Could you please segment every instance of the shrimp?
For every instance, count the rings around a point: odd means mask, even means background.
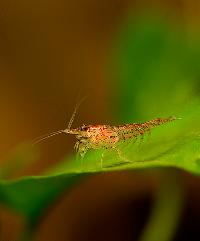
[[[51,137],[62,133],[67,134],[71,134],[75,135],[77,140],[74,147],[79,156],[84,157],[86,153],[89,149],[112,149],[117,151],[118,155],[122,158],[122,153],[117,149],[117,144],[128,139],[133,139],[142,136],[146,133],[149,133],[152,129],[165,123],[180,119],[175,117],[161,118],[156,118],[152,120],[141,123],[125,124],[116,126],[99,124],[100,125],[82,125],[77,128],[71,128],[73,122],[78,108],[83,100],[83,98],[75,107],[75,108],[66,129],[56,131],[38,138],[33,142],[34,145]],[[102,166],[102,159],[101,161],[101,168]]]

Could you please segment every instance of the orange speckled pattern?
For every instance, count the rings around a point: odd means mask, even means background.
[[[133,138],[137,138],[137,137],[149,132],[154,128],[165,123],[176,120],[178,118],[172,117],[168,117],[170,118],[158,118],[139,124],[138,123],[119,125],[120,126],[100,125],[90,125],[86,126],[84,125],[79,128],[69,130],[71,134],[75,134],[78,140],[75,146],[76,146],[77,151],[83,156],[89,148],[90,149],[96,149],[105,148],[103,149],[111,148],[115,148],[117,143],[120,141],[126,141],[126,139]]]

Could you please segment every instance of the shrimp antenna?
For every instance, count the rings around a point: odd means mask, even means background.
[[[84,97],[78,101],[75,107],[69,122],[67,128],[69,130],[70,130],[76,115],[77,111],[81,104],[86,98],[86,96]]]
[[[73,112],[67,127],[65,130],[60,130],[53,132],[50,133],[39,137],[34,140],[33,141],[33,145],[37,144],[53,136],[64,133],[69,133],[69,131],[71,127],[73,122],[78,109],[83,101],[84,101],[86,97],[83,97],[76,105]]]
[[[57,130],[59,131],[52,132],[50,133],[39,137],[34,140],[33,141],[33,145],[37,144],[53,136],[63,133],[65,133],[64,130]]]

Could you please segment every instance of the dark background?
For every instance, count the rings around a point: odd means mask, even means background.
[[[113,44],[117,37],[121,26],[128,15],[135,17],[152,10],[178,29],[184,32],[184,37],[188,42],[199,39],[200,19],[200,2],[195,0],[159,1],[134,1],[130,0],[116,1],[81,0],[75,1],[35,1],[31,0],[27,1],[1,0],[0,5],[0,128],[1,135],[0,142],[0,156],[2,166],[9,152],[20,143],[34,138],[42,134],[62,128],[67,125],[76,102],[79,95],[88,97],[82,105],[74,122],[74,127],[82,124],[113,123],[114,115],[111,110],[117,108],[113,101],[115,94],[114,77],[116,73],[114,68],[110,67],[109,62],[112,57]],[[77,187],[68,195],[64,195],[51,209],[43,219],[36,235],[36,240],[60,241],[69,240],[137,240],[151,210],[152,198],[156,185],[152,174],[138,172],[132,173],[125,173],[101,174],[87,180]],[[175,240],[199,240],[195,235],[199,233],[200,197],[200,178],[181,172],[185,183],[185,207]],[[58,136],[39,146],[41,154],[38,161],[17,172],[14,176],[37,175],[58,162],[64,155],[73,153],[74,138],[70,136]],[[1,240],[16,240],[23,225],[24,220],[19,216],[2,207],[0,212],[1,224]]]

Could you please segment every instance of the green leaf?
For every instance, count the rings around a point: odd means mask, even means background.
[[[37,223],[38,219],[44,211],[48,206],[50,204],[57,198],[59,194],[68,189],[72,187],[74,183],[78,180],[81,175],[73,174],[67,174],[63,175],[59,175],[39,176],[35,177],[33,176],[22,178],[18,180],[14,181],[1,181],[0,186],[0,202],[4,204],[14,210],[22,214],[34,225]]]
[[[196,94],[199,95],[199,79],[200,59],[199,44],[189,43],[180,28],[178,29],[168,22],[156,12],[151,14],[144,14],[139,18],[128,17],[120,30],[115,42],[114,49],[111,60],[113,68],[112,72],[114,76],[114,89],[115,101],[114,106],[117,118],[123,121],[131,122],[132,121],[142,121],[148,118],[153,118],[157,115],[161,116],[174,115],[181,111],[184,107]],[[191,49],[191,45],[196,47]],[[112,67],[109,64],[109,69]]]
[[[94,173],[128,170],[133,170],[146,168],[163,167],[173,167],[180,168],[195,174],[200,174],[200,139],[198,129],[200,112],[196,106],[194,106],[194,111],[185,114],[182,120],[178,120],[159,127],[153,130],[151,136],[146,136],[144,141],[140,140],[127,142],[123,143],[118,146],[126,160],[122,159],[118,154],[111,150],[105,150],[103,160],[103,169],[100,165],[102,150],[96,151],[89,151],[83,160],[83,162],[79,159],[64,160],[61,165],[47,175],[34,177],[27,177],[12,181],[0,181],[0,202],[16,211],[20,212],[28,218],[32,224],[36,223],[45,210],[59,195],[65,191],[69,191],[74,185],[84,177]]]

